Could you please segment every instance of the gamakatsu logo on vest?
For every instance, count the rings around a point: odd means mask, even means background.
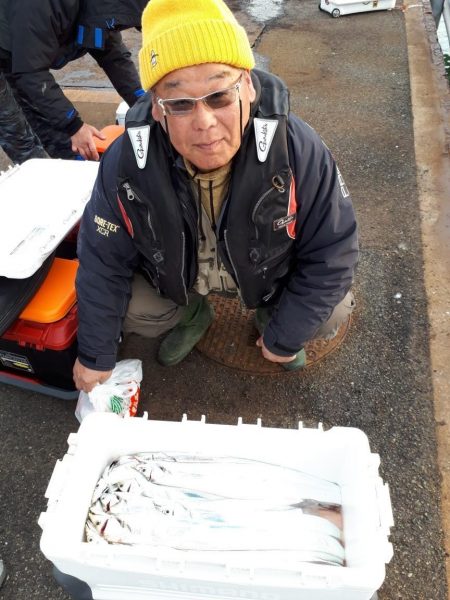
[[[144,168],[146,164],[148,150],[149,138],[149,134],[150,126],[147,126],[131,128],[128,129],[128,134],[130,138],[132,144],[136,159],[137,164],[140,169]]]
[[[136,154],[137,158],[141,160],[144,158],[144,151],[141,132],[139,131],[136,136],[137,145]]]
[[[267,146],[267,140],[268,126],[265,122],[261,129],[262,138],[258,143],[259,148],[261,152],[266,152]]]
[[[255,118],[254,121],[256,144],[258,158],[260,162],[264,162],[267,158],[278,124],[278,120],[271,120]]]

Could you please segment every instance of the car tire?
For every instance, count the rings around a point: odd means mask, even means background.
[[[337,18],[340,17],[340,10],[336,8],[332,11],[332,13],[331,14],[333,18]]]

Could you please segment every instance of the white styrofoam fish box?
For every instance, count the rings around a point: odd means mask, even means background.
[[[235,426],[208,424],[204,420],[175,422],[152,421],[145,418],[122,419],[111,413],[93,413],[84,419],[77,433],[69,436],[69,449],[63,459],[57,462],[46,493],[48,510],[40,515],[39,523],[43,530],[40,543],[42,552],[62,572],[88,583],[94,599],[111,600],[193,600],[245,598],[268,600],[369,600],[385,579],[385,564],[392,558],[392,547],[388,539],[393,520],[388,488],[378,474],[379,456],[370,452],[367,436],[360,429],[337,427],[324,431],[320,429],[279,429],[239,423]],[[172,452],[178,451],[219,456],[229,455],[283,465],[336,483],[341,487],[343,526],[346,566],[331,566],[307,563],[270,566],[247,565],[243,559],[212,563],[205,559],[191,560],[189,551],[181,561],[146,546],[89,543],[85,541],[84,528],[94,488],[105,467],[113,460],[124,454],[153,451]]]
[[[22,279],[33,275],[80,219],[91,194],[98,170],[99,162],[55,159],[31,159],[20,165],[12,168],[0,175],[0,276]]]

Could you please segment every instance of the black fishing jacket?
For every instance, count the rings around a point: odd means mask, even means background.
[[[264,334],[265,345],[277,355],[291,355],[297,352],[327,318],[349,289],[357,259],[356,222],[347,188],[328,150],[310,127],[289,113],[288,92],[281,80],[266,73],[254,71],[252,75],[257,94],[239,151],[233,160],[231,184],[217,224],[218,254],[236,281],[242,301],[250,308],[276,303],[277,308]],[[150,120],[150,97],[145,97],[127,114],[127,132],[104,156],[93,195],[84,215],[79,240],[80,266],[77,279],[79,310],[79,358],[86,367],[109,370],[114,364],[122,319],[126,312],[134,269],[140,267],[159,292],[183,305],[197,277],[198,209],[182,159],[176,155],[160,125]]]
[[[105,72],[119,94],[131,107],[142,93],[138,74],[129,51],[122,41],[120,30],[131,27],[140,27],[142,12],[147,2],[142,0],[0,0],[0,5],[9,5],[9,28],[12,71],[17,86],[22,92],[52,126],[70,136],[77,132],[83,123],[72,103],[67,99],[51,74],[50,69],[59,69],[88,52]]]

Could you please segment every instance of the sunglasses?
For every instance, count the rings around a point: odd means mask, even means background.
[[[175,116],[182,116],[192,113],[197,103],[201,101],[207,106],[214,110],[220,109],[229,106],[235,102],[240,90],[242,76],[242,72],[237,81],[230,87],[216,91],[201,97],[195,98],[186,98],[164,99],[157,97],[157,103],[162,109],[164,114]]]

